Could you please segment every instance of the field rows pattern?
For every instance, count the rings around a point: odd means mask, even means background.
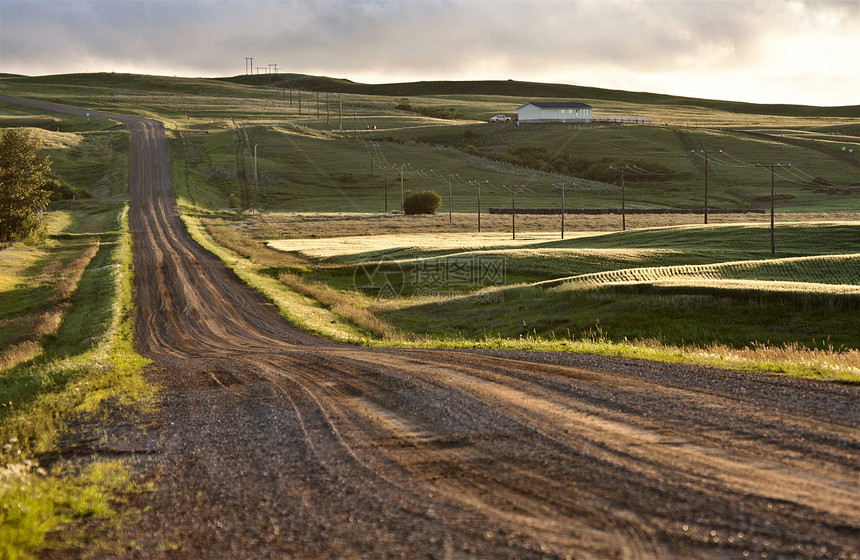
[[[781,291],[833,291],[833,286],[840,286],[840,291],[860,293],[860,289],[850,289],[849,286],[860,286],[860,254],[833,255],[708,264],[633,268],[580,275],[569,279],[568,285],[609,285],[643,283],[663,284],[720,285],[758,289],[775,289]]]

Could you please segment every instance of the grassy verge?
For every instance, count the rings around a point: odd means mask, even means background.
[[[54,233],[46,247],[6,249],[17,253],[16,259],[29,264],[6,276],[1,297],[14,302],[14,309],[4,306],[5,322],[44,313],[60,315],[50,326],[36,328],[28,334],[33,354],[19,357],[15,364],[0,370],[0,486],[0,557],[33,557],[38,550],[86,546],[90,549],[111,545],[93,540],[93,527],[101,527],[99,534],[128,521],[127,514],[118,513],[117,504],[130,492],[141,490],[130,466],[123,461],[76,457],[62,440],[75,437],[73,426],[89,420],[107,420],[109,408],[113,414],[149,406],[155,393],[140,374],[145,361],[132,349],[131,250],[126,218],[126,207],[123,203],[90,201],[85,203],[68,203],[54,214]]]
[[[372,331],[332,311],[331,305],[307,296],[318,291],[300,293],[285,286],[273,275],[271,267],[257,263],[245,256],[215,242],[199,218],[183,215],[182,219],[191,237],[202,247],[223,261],[235,274],[241,280],[274,303],[285,318],[297,326],[310,332],[338,340],[358,343],[367,339]]]
[[[795,343],[779,346],[756,344],[742,348],[718,344],[700,346],[694,345],[670,345],[651,339],[624,340],[620,341],[612,340],[596,326],[590,336],[574,339],[561,339],[530,335],[514,338],[487,336],[473,339],[441,336],[429,337],[415,336],[389,343],[372,342],[376,345],[434,348],[501,350],[515,350],[577,353],[723,368],[762,373],[775,374],[856,385],[860,385],[860,350],[835,351],[831,348],[823,349],[810,349]]]

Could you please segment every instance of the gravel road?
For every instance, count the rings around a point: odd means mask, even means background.
[[[149,474],[157,489],[143,497],[148,508],[130,535],[137,544],[127,557],[218,558],[860,558],[860,391],[855,387],[683,366],[562,354],[357,348],[313,337],[287,324],[271,306],[237,280],[220,262],[194,244],[183,229],[174,205],[167,145],[161,125],[145,119],[118,117],[131,128],[130,225],[133,238],[139,351],[154,361],[148,375],[163,388],[161,406],[144,445],[151,453]]]

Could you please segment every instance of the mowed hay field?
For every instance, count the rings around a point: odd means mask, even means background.
[[[350,232],[356,217],[295,215],[252,218],[244,222],[209,220],[209,229],[217,237],[227,231],[241,231],[247,239],[263,234],[302,228],[300,237],[264,242],[298,260],[287,268],[310,286],[321,284],[337,289],[389,326],[388,336],[424,345],[429,340],[503,346],[513,341],[535,347],[564,350],[585,340],[590,351],[632,346],[665,355],[702,353],[713,357],[748,351],[758,356],[780,351],[783,360],[800,362],[850,381],[860,374],[860,220],[849,214],[851,220],[778,223],[774,231],[778,255],[771,256],[769,223],[665,226],[622,231],[568,232],[563,241],[557,231],[521,231],[515,240],[506,232],[381,233],[402,227],[398,219],[366,217],[366,234],[326,238],[340,228]],[[386,278],[394,280],[396,295],[375,290]],[[821,352],[840,365],[821,367]],[[544,226],[558,225],[558,218],[542,217]],[[451,227],[456,230],[468,216],[458,215]],[[496,273],[491,275],[486,272],[488,262]],[[368,270],[375,275],[368,284]]]

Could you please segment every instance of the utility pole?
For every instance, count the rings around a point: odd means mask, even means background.
[[[515,209],[515,189],[513,186],[511,189],[512,217],[512,239],[516,239],[515,216],[516,216]]]
[[[473,185],[476,189],[477,195],[477,230],[480,234],[481,230],[481,214],[480,193],[480,189],[481,181],[469,181],[469,184]]]
[[[564,239],[565,223],[564,225],[565,215],[565,192],[567,188],[567,184],[561,183],[559,187],[561,191],[561,239]]]
[[[480,234],[481,230],[481,219],[480,196],[480,183],[478,183],[477,186],[477,219],[478,231]]]
[[[451,176],[449,175],[448,183],[449,199],[449,224],[453,223],[452,222],[452,195]]]
[[[511,197],[511,205],[512,227],[512,239],[516,239],[516,230],[515,219],[516,215],[515,198],[515,194],[518,188],[522,188],[522,185],[514,185],[510,187]],[[503,188],[509,188],[504,186],[503,186]]]
[[[712,151],[700,150],[705,156],[705,195],[704,218],[704,224],[708,224],[708,200],[709,158],[710,154],[722,153],[722,150]]]
[[[253,206],[255,213],[257,210],[257,201],[258,179],[257,154],[257,143],[254,146],[254,202]]]
[[[610,166],[611,169],[621,172],[622,194],[622,231],[626,231],[626,210],[625,191],[625,187],[624,174],[627,166],[621,168],[617,168]]]
[[[771,193],[770,230],[771,250],[771,254],[775,255],[775,246],[774,231],[775,227],[774,212],[774,195],[775,191],[774,186],[774,175],[775,168],[791,167],[791,163],[785,165],[781,164],[769,164],[771,165],[756,164],[757,167],[765,168],[769,168],[771,172]]]

